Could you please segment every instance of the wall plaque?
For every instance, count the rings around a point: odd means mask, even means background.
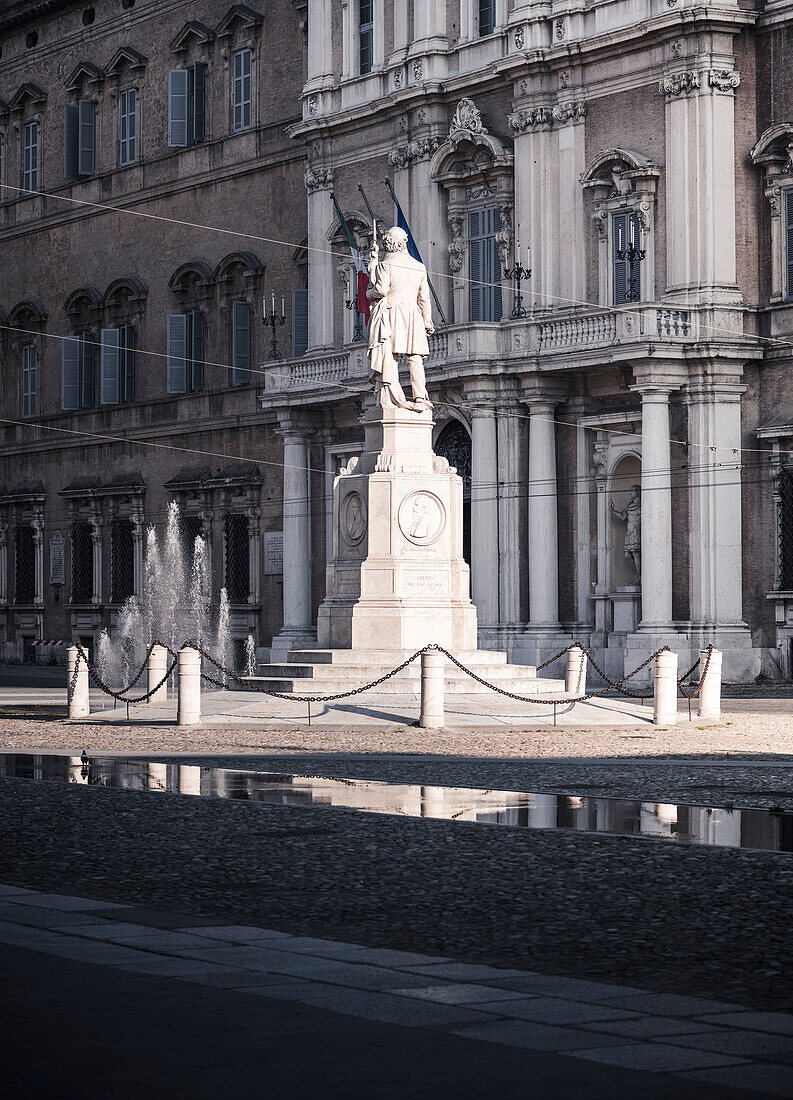
[[[283,531],[270,531],[264,533],[264,575],[282,576],[283,572]]]
[[[53,534],[50,540],[50,575],[49,580],[51,584],[65,584],[65,576],[64,541],[62,533],[57,529]]]

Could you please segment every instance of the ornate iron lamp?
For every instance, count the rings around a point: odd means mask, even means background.
[[[513,294],[513,307],[510,316],[514,319],[525,317],[529,314],[523,304],[523,296],[521,289],[522,281],[531,279],[531,268],[521,266],[518,258],[519,252],[519,243],[516,243],[516,253],[514,265],[511,269],[505,269],[504,273],[507,279],[514,280],[515,286]],[[529,262],[529,250],[527,246],[527,265]]]
[[[345,299],[345,305],[348,310],[355,310],[353,338],[353,342],[362,342],[365,340],[364,325],[364,315],[357,311],[357,298]]]
[[[271,295],[271,310],[268,315],[267,309],[266,298],[263,297],[262,302],[263,324],[271,328],[272,332],[272,338],[268,360],[273,361],[282,359],[283,357],[278,348],[276,336],[276,327],[284,325],[286,320],[285,313],[285,300],[283,295],[281,301],[281,312],[279,316],[276,312],[276,306],[274,290]]]

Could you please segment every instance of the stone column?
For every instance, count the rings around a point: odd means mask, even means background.
[[[308,168],[305,177],[305,184],[307,192],[307,209],[309,256],[308,269],[308,351],[330,350],[334,345],[334,259],[327,233],[333,219],[333,210],[330,194],[334,179],[332,171],[325,167]]]
[[[537,628],[558,630],[558,545],[556,463],[555,443],[554,404],[546,400],[535,400],[530,404],[528,513],[529,547],[529,631]]]
[[[472,413],[471,541],[471,555],[472,599],[476,606],[480,633],[494,630],[498,622],[499,562],[499,549],[497,481],[498,462],[495,408],[486,405],[493,402],[493,393],[485,392],[481,394],[468,394],[467,399],[475,404]]]
[[[520,515],[519,502],[521,494],[520,473],[520,451],[524,423],[522,407],[517,405],[499,407],[497,419],[499,572],[499,623],[502,628],[515,629],[521,621],[521,585],[520,574],[521,558]]]
[[[102,566],[103,562],[102,547],[102,533],[104,522],[100,516],[94,516],[89,520],[91,529],[92,549],[93,587],[91,602],[99,605],[102,601]]]
[[[273,639],[272,648],[281,652],[308,646],[315,641],[316,632],[312,627],[311,602],[311,571],[309,473],[309,439],[311,428],[305,419],[294,416],[283,416],[278,432],[284,440],[283,537],[283,627],[278,637]]]
[[[7,522],[3,521],[0,525],[0,604],[6,604],[8,597],[8,544],[7,540],[8,528]]]
[[[633,386],[642,396],[641,537],[642,631],[655,632],[672,632],[672,535],[669,395],[673,387],[648,383]]]
[[[143,591],[144,571],[144,522],[142,510],[131,513],[130,519],[133,545],[133,595],[140,597]]]
[[[261,601],[260,582],[260,568],[261,546],[260,524],[261,510],[258,506],[251,506],[246,509],[248,521],[249,551],[249,592],[248,603],[255,605]]]
[[[311,89],[315,86],[322,86],[332,80],[333,67],[332,60],[332,39],[328,31],[332,21],[332,0],[309,0],[308,23],[307,88]]]
[[[34,552],[34,604],[43,605],[44,601],[44,553],[43,518],[40,514],[33,518],[31,525],[33,530]]]

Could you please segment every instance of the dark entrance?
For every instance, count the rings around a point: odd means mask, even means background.
[[[437,455],[446,458],[451,466],[455,467],[463,482],[463,557],[470,567],[471,561],[471,469],[472,458],[471,439],[465,427],[458,421],[451,421],[440,433],[434,445],[434,450]]]

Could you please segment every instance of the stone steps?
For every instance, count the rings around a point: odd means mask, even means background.
[[[294,679],[258,677],[244,677],[245,680],[266,690],[299,695],[332,695],[353,689],[377,677],[339,679],[315,679],[307,677]],[[564,701],[564,682],[560,680],[529,678],[519,679],[492,680],[501,689],[522,695],[546,697],[559,696],[560,701]],[[461,675],[453,678],[447,676],[444,681],[444,691],[449,694],[474,694],[491,695],[495,700],[499,696],[489,688],[478,683],[470,677]],[[417,694],[420,690],[419,678],[400,679],[397,675],[372,689],[372,694]]]

